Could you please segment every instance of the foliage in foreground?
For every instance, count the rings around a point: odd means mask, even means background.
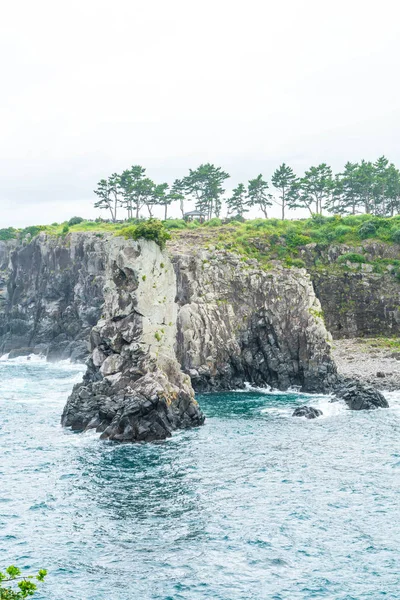
[[[33,581],[35,580],[42,582],[47,574],[47,571],[43,569],[39,571],[37,575],[33,576],[21,576],[21,570],[14,566],[9,566],[4,573],[0,572],[0,600],[21,600],[34,595],[38,585]]]

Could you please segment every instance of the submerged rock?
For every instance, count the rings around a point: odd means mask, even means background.
[[[372,386],[361,383],[357,381],[352,381],[342,384],[335,392],[336,397],[343,399],[351,410],[371,410],[379,408],[388,408],[389,406],[388,402],[381,392],[377,390]]]
[[[306,406],[297,407],[294,411],[292,415],[292,416],[299,417],[304,417],[308,419],[313,419],[322,416],[323,412],[320,410],[315,408],[315,407],[308,406],[304,405]]]

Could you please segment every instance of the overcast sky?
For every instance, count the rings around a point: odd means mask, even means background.
[[[203,162],[214,162],[232,174],[231,186],[262,173],[268,178],[283,160],[300,173],[311,165],[326,161],[339,171],[347,160],[374,159],[383,153],[400,166],[400,10],[398,0],[334,0],[249,0],[238,2],[234,0],[17,0],[2,3],[0,26],[1,87],[0,92],[0,227],[57,222],[75,215],[90,217],[100,214],[93,207],[93,190],[98,179],[135,164],[142,164],[154,180],[171,182]]]

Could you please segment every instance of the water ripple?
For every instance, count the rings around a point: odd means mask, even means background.
[[[13,562],[29,570],[47,567],[51,573],[37,600],[63,600],[67,597],[82,600],[253,600],[304,600],[315,599],[356,600],[399,599],[400,524],[398,518],[400,473],[399,466],[400,394],[390,394],[391,409],[364,413],[352,413],[339,403],[332,404],[326,396],[307,398],[296,393],[276,394],[252,390],[239,393],[204,395],[198,398],[207,416],[206,427],[180,432],[164,443],[145,445],[117,445],[100,441],[94,432],[76,435],[59,427],[59,419],[66,396],[83,371],[78,366],[20,360],[0,362],[0,476],[3,483],[0,494],[0,553],[2,566]],[[324,418],[312,421],[290,417],[295,405],[310,401],[324,411]]]

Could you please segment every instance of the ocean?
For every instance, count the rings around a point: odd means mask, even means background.
[[[168,441],[152,444],[122,445],[101,441],[95,431],[79,434],[60,428],[60,416],[69,391],[83,374],[83,367],[66,362],[50,364],[36,357],[0,361],[0,570],[13,563],[28,573],[47,567],[49,574],[37,595],[38,600],[271,600],[302,600],[317,599],[352,600],[400,599],[399,565],[400,561],[400,392],[387,394],[391,409],[352,413],[341,402],[331,403],[328,397],[250,389],[238,392],[198,395],[198,400],[208,420],[202,428],[175,433]],[[291,417],[294,407],[307,403],[322,409],[323,417],[310,421]]]

